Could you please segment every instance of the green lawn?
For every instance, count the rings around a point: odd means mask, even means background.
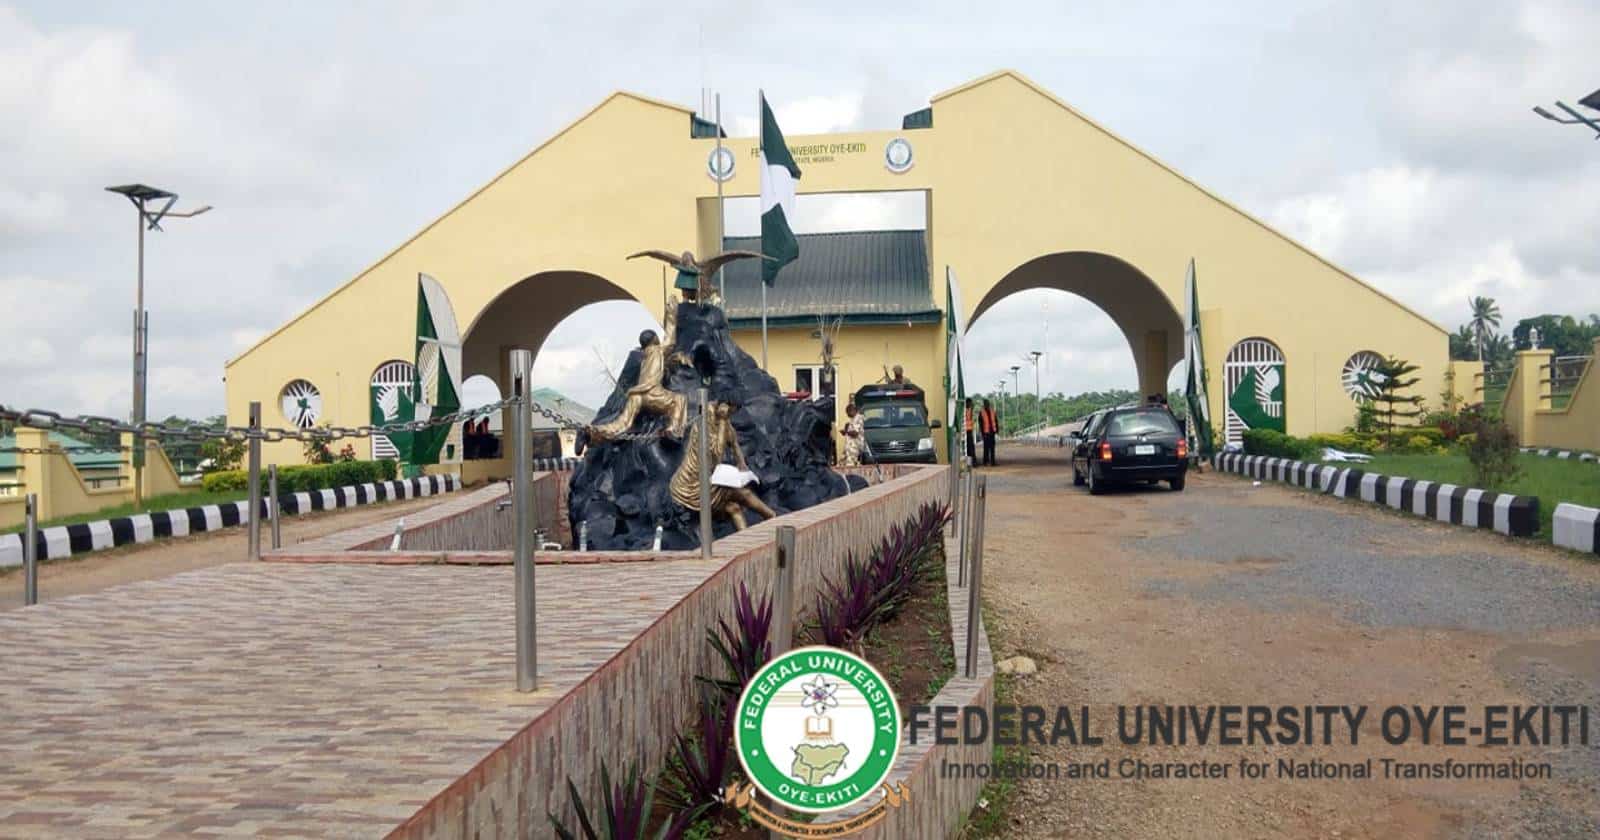
[[[226,502],[241,501],[244,497],[241,490],[213,492],[196,489],[153,497],[146,500],[143,512],[165,511]],[[137,512],[131,504],[123,504],[80,515],[56,518],[39,523],[40,528],[59,526],[132,515]],[[11,533],[23,531],[23,525],[0,529],[0,533]]]
[[[1539,497],[1540,529],[1538,535],[1540,539],[1550,540],[1554,508],[1562,501],[1600,508],[1600,464],[1528,455],[1522,455],[1517,459],[1523,473],[1503,487],[1482,488],[1499,492]],[[1376,455],[1370,464],[1358,468],[1389,475],[1469,486],[1475,486],[1472,468],[1465,455]]]

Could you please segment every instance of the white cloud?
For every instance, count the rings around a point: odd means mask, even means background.
[[[1543,311],[1599,312],[1600,161],[1585,134],[1537,119],[1529,107],[1593,89],[1593,33],[1600,30],[1600,6],[1581,0],[1437,0],[1401,6],[1369,0],[1309,9],[1251,0],[1220,15],[1212,7],[1124,6],[1112,13],[1065,3],[1002,10],[936,3],[911,22],[897,9],[856,8],[851,19],[805,15],[777,34],[712,1],[683,8],[636,2],[622,8],[467,10],[447,16],[403,4],[382,15],[345,7],[202,5],[163,15],[55,2],[0,10],[0,254],[0,312],[7,313],[7,342],[37,364],[7,368],[0,400],[72,411],[126,413],[134,231],[126,201],[103,192],[104,185],[144,180],[218,209],[148,237],[148,296],[152,317],[152,414],[212,415],[222,408],[222,363],[344,281],[617,87],[692,104],[701,85],[723,91],[724,117],[737,135],[755,134],[755,87],[765,87],[788,134],[890,128],[933,93],[1000,67],[1014,66],[1125,136],[1447,326],[1460,322],[1466,294],[1497,295],[1509,322]],[[1031,291],[1000,303],[975,325],[974,363],[990,379],[1042,336],[1043,302],[1051,303],[1047,391],[1133,386],[1132,355],[1114,324],[1090,304]],[[606,395],[593,345],[618,367],[649,316],[599,316],[586,309],[563,322],[542,349],[535,375],[587,403]],[[801,197],[801,231],[922,226],[921,196]],[[754,200],[746,213],[730,201],[732,230],[754,231]]]

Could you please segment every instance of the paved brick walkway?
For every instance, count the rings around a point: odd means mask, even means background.
[[[290,836],[377,836],[399,823],[611,656],[723,562],[684,561],[539,568],[538,595],[541,691],[527,696],[514,692],[512,570],[505,567],[394,567],[231,564],[70,598],[0,616],[0,837]]]

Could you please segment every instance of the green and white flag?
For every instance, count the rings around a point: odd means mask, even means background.
[[[799,245],[790,225],[795,212],[796,188],[801,172],[789,150],[763,93],[760,97],[761,115],[760,143],[761,171],[760,200],[761,224],[761,252],[774,259],[762,261],[762,281],[771,286],[782,267],[799,258]]]
[[[1206,386],[1207,378],[1203,359],[1195,264],[1192,258],[1186,276],[1186,293],[1188,312],[1185,334],[1186,385],[1185,394],[1195,455],[1203,458],[1209,456],[1212,448],[1212,435]]]
[[[460,407],[462,349],[457,323],[446,292],[438,281],[425,274],[419,274],[416,344],[415,418],[420,421],[458,411]],[[438,464],[442,447],[455,424],[437,425],[413,434],[409,451],[401,453],[409,464]]]
[[[962,361],[965,327],[961,320],[961,301],[955,272],[947,265],[947,302],[946,311],[947,341],[947,369],[945,385],[948,397],[946,423],[947,451],[952,462],[958,458],[964,441],[962,430],[958,425],[963,417],[965,394]]]

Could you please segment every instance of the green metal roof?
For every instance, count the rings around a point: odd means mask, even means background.
[[[902,122],[902,130],[926,129],[933,127],[933,110],[932,106],[904,115]]]
[[[928,269],[925,230],[895,230],[806,234],[799,235],[800,258],[783,268],[768,293],[768,326],[815,325],[817,316],[844,316],[846,323],[936,323],[942,319],[942,310],[933,304]],[[725,308],[731,327],[738,329],[759,326],[761,313],[759,266],[757,260],[742,260],[724,266]],[[760,237],[727,237],[724,248],[760,251]]]
[[[68,451],[68,458],[78,469],[113,469],[123,460],[123,454],[116,451],[73,451],[75,447],[80,448],[88,445],[83,441],[57,431],[48,431],[47,435],[50,442],[58,445]],[[0,451],[0,471],[10,472],[18,469],[19,456],[14,453]],[[15,435],[0,436],[0,450],[15,448],[17,444]]]

